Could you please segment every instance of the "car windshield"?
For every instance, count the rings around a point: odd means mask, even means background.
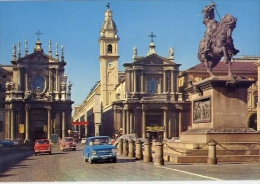
[[[47,140],[40,140],[36,141],[36,144],[49,144],[49,141]]]
[[[73,141],[73,138],[65,138],[64,140],[65,142],[69,142]]]
[[[91,140],[90,141],[90,145],[99,145],[110,144],[110,142],[109,138],[96,138]]]

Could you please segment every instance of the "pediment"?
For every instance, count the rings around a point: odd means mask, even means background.
[[[20,59],[19,62],[20,63],[26,63],[41,64],[47,64],[51,62],[58,62],[53,58],[52,58],[45,54],[41,52],[35,52],[25,57]]]
[[[174,62],[162,57],[157,55],[158,54],[152,54],[133,63],[135,65],[172,65],[176,64]]]

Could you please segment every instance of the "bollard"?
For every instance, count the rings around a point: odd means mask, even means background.
[[[140,140],[141,139],[137,139],[135,143],[135,146],[136,150],[135,151],[135,155],[136,159],[142,159],[143,158],[142,143]]]
[[[127,156],[128,154],[128,142],[125,138],[123,141],[123,156]]]
[[[155,153],[155,144],[157,143],[157,139],[153,139],[152,142],[151,146],[152,144],[151,148],[151,153],[152,159],[154,159]]]
[[[143,158],[144,162],[151,162],[152,160],[151,151],[151,147],[150,142],[148,139],[144,144],[144,151]]]
[[[135,157],[135,153],[134,148],[135,150],[134,143],[134,142],[131,138],[128,142],[128,157],[133,158],[131,157]]]
[[[118,143],[118,154],[121,155],[123,154],[123,142],[122,138],[119,138]]]
[[[208,154],[207,163],[211,165],[216,164],[217,164],[216,151],[216,142],[209,142],[208,145]]]
[[[164,165],[163,152],[163,143],[159,142],[156,142],[155,145],[155,153],[153,161],[154,159],[154,165]]]

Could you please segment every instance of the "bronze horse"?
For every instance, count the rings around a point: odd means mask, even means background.
[[[203,63],[207,69],[207,72],[211,75],[209,76],[214,76],[212,72],[212,69],[218,64],[222,57],[224,57],[224,62],[228,64],[229,64],[228,76],[232,77],[231,66],[231,62],[232,56],[237,54],[240,50],[235,49],[234,45],[233,45],[232,32],[235,28],[237,19],[232,16],[233,15],[227,14],[226,14],[218,24],[217,22],[217,27],[216,31],[212,34],[209,45],[209,51],[205,52],[205,36],[200,42],[198,56],[199,60]]]

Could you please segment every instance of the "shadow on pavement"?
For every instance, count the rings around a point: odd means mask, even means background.
[[[9,158],[4,158],[5,159],[1,161],[0,168],[0,178],[2,177],[6,177],[5,173],[4,175],[3,173],[8,170],[11,169],[15,168],[16,170],[19,167],[25,167],[25,165],[18,165],[20,162],[24,160],[33,155],[33,151],[29,150],[26,150],[22,152],[19,152],[21,154],[17,155],[18,152],[17,151],[15,152],[12,150],[11,150],[10,154],[6,154],[6,156],[4,156]],[[14,155],[15,154],[15,157]]]

